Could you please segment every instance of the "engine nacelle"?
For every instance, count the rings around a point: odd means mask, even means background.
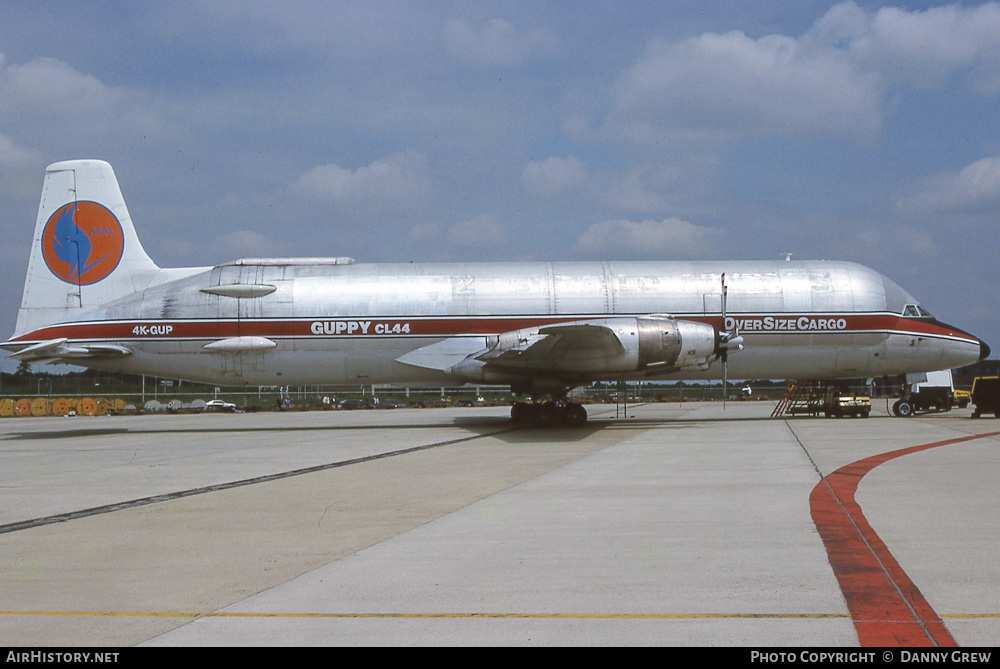
[[[635,319],[637,335],[638,359],[637,371],[662,369],[664,372],[676,370],[706,367],[716,354],[717,333],[714,327],[702,323],[668,318],[642,317]]]
[[[664,374],[687,369],[705,369],[717,355],[718,333],[712,326],[692,321],[677,320],[666,316],[598,318],[502,333],[487,351],[472,354],[448,370],[470,381],[508,383],[527,377],[550,378],[559,383],[615,378],[620,375],[638,373]]]

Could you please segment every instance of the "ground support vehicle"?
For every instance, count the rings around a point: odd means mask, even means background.
[[[993,413],[994,417],[1000,417],[1000,377],[977,377],[973,383],[971,398],[975,406],[972,416],[974,418],[978,418],[985,413]]]
[[[966,390],[956,389],[953,392],[953,405],[961,409],[967,408],[971,401],[971,392]]]
[[[943,412],[948,411],[952,408],[954,399],[953,392],[950,387],[944,386],[938,387],[922,387],[918,391],[911,393],[910,400],[913,406],[914,411],[936,411]]]
[[[867,418],[871,410],[871,403],[870,396],[851,392],[847,392],[831,388],[826,394],[823,407],[825,417],[842,417],[847,416]]]

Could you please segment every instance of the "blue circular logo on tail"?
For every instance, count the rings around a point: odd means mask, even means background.
[[[53,213],[44,227],[42,238],[42,255],[50,271],[61,280],[78,285],[87,285],[99,282],[111,274],[119,264],[124,250],[124,237],[121,224],[110,210],[95,202],[84,201],[66,204]]]

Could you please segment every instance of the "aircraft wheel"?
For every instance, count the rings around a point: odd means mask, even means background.
[[[535,407],[534,412],[534,423],[536,427],[550,427],[555,423],[557,415],[556,406],[551,402],[546,402]]]
[[[515,402],[511,409],[511,421],[515,423],[525,423],[532,422],[533,414],[533,407],[527,403],[523,402]]]
[[[585,424],[588,418],[587,413],[583,406],[576,404],[568,404],[565,408],[563,416],[567,426],[572,428],[581,427]]]

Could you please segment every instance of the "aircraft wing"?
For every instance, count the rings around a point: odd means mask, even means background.
[[[430,345],[415,349],[397,358],[395,361],[412,366],[447,372],[467,359],[487,350],[487,340],[483,337],[472,337],[468,338],[449,338]]]
[[[627,348],[607,323],[595,322],[575,322],[507,332],[494,337],[452,338],[411,351],[396,359],[403,364],[454,373],[464,367],[484,365],[490,369],[511,371],[542,370],[562,367],[568,364],[583,365],[594,364],[601,368],[601,362],[627,354]]]
[[[602,362],[627,354],[627,347],[609,324],[597,321],[559,324],[538,328],[536,333],[525,333],[515,337],[507,337],[509,345],[504,346],[503,335],[497,346],[476,358],[489,367],[511,369],[528,369],[539,370],[565,367],[568,363],[574,366],[586,365],[588,361],[602,367]]]
[[[660,373],[691,366],[705,368],[716,357],[716,331],[710,325],[678,320],[661,314],[639,317],[612,317],[570,322],[505,332],[495,336],[447,340],[414,350],[398,358],[397,362],[459,375],[471,381],[499,381],[543,376],[569,380],[596,379],[628,372]]]
[[[125,347],[111,344],[69,343],[67,338],[59,338],[38,343],[23,349],[9,356],[11,359],[28,362],[71,362],[75,360],[116,358],[128,355],[132,352]]]

